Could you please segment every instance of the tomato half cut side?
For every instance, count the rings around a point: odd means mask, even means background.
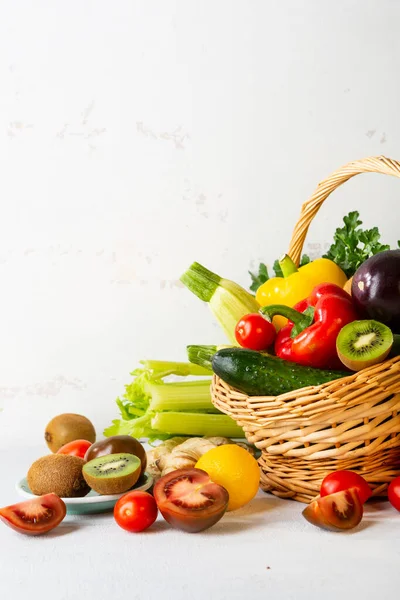
[[[365,479],[360,475],[355,472],[347,470],[341,470],[329,474],[324,478],[321,485],[320,494],[323,497],[340,491],[344,491],[351,488],[356,488],[361,502],[363,504],[372,496],[372,490]]]
[[[191,533],[200,532],[210,527],[219,521],[228,507],[229,495],[225,488],[211,481],[209,475],[202,469],[190,468],[188,469],[180,469],[169,473],[157,481],[154,487],[154,495],[158,508],[166,521],[176,528]]]
[[[356,487],[350,489],[334,493],[324,497],[319,498],[310,503],[304,510],[302,514],[310,523],[326,530],[335,531],[348,530],[354,528],[361,522],[363,514],[363,508]]]
[[[59,525],[66,515],[66,504],[56,495],[52,493],[37,498],[5,507],[0,509],[0,519],[11,528],[21,533],[29,535],[39,535],[47,532],[53,529]]]

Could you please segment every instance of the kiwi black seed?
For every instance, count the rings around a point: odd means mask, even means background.
[[[343,364],[353,371],[359,371],[383,361],[389,353],[393,343],[393,335],[390,329],[386,325],[374,320],[358,320],[350,323],[343,327],[338,336],[336,344],[338,355]]]
[[[45,440],[50,450],[55,453],[64,445],[75,440],[82,439],[94,443],[96,438],[95,428],[89,419],[82,415],[76,414],[66,413],[54,417],[48,424],[45,431]]]
[[[82,468],[85,463],[81,458],[68,455],[56,454],[51,454],[40,458],[33,463],[28,472],[27,479],[29,487],[33,494],[38,495],[42,495],[50,493],[54,493],[62,498],[82,497],[87,495],[90,489],[83,476],[82,472]]]
[[[88,485],[99,494],[119,494],[129,490],[137,481],[141,472],[141,462],[139,458],[133,454],[123,453],[111,454],[93,459],[85,464],[83,468],[83,475]]]

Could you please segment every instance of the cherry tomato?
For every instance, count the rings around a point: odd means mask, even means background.
[[[357,526],[361,521],[363,514],[363,507],[358,496],[358,492],[356,488],[351,488],[347,490],[334,493],[324,497],[319,498],[310,503],[304,510],[302,514],[309,522],[321,528],[333,531],[337,531],[351,529]]]
[[[393,507],[397,510],[400,511],[400,475],[393,480],[391,482],[388,487],[388,498]]]
[[[13,505],[8,506],[0,509],[0,519],[7,525],[18,532],[29,535],[39,535],[47,532],[59,525],[66,515],[66,504],[56,495],[52,493],[40,497]]]
[[[92,446],[91,442],[86,440],[80,439],[79,440],[75,440],[68,443],[61,447],[57,452],[57,454],[61,454],[75,456],[83,459],[88,449]]]
[[[322,481],[320,492],[321,497],[323,497],[334,493],[352,488],[356,488],[361,502],[363,504],[371,497],[372,491],[365,479],[360,475],[352,471],[345,470],[341,470],[328,474]]]
[[[191,533],[200,532],[210,527],[221,519],[228,507],[229,495],[226,489],[220,485],[213,482],[205,471],[195,468],[183,468],[169,473],[159,479],[154,486],[154,496],[160,511],[166,521],[173,527]]]
[[[235,328],[235,336],[238,343],[245,348],[257,351],[265,350],[273,344],[276,336],[276,331],[274,325],[257,313],[252,313],[246,315],[240,319]]]
[[[158,511],[156,502],[152,495],[146,492],[138,491],[132,491],[127,493],[118,500],[114,508],[114,518],[119,526],[129,532],[140,532],[151,526],[157,518]]]

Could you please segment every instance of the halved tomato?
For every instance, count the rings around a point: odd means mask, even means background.
[[[56,495],[52,493],[37,498],[5,507],[0,509],[0,519],[7,525],[18,532],[29,535],[39,535],[47,532],[59,525],[66,515],[66,504]]]
[[[154,497],[158,507],[165,520],[174,527],[190,533],[200,532],[210,527],[220,520],[227,508],[229,500],[229,494],[225,488],[211,481],[209,475],[201,469],[192,468],[188,469],[180,469],[169,473],[158,480],[154,487]]]
[[[363,508],[356,488],[350,488],[350,489],[334,493],[324,497],[319,498],[310,503],[304,510],[302,514],[312,524],[327,530],[334,531],[347,530],[356,527],[361,521],[363,514]]]
[[[365,479],[360,475],[355,472],[347,470],[340,470],[328,474],[323,480],[321,485],[320,494],[323,497],[334,493],[352,488],[356,488],[361,502],[363,504],[372,496],[372,490]]]

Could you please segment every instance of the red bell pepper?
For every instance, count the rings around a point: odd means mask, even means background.
[[[340,287],[329,283],[323,283],[316,286],[310,296],[297,304],[292,308],[281,305],[271,305],[263,307],[259,312],[270,321],[274,316],[279,315],[286,317],[290,321],[278,332],[275,343],[275,352],[278,357],[303,365],[319,368],[343,368],[336,351],[336,339],[342,327],[358,318],[352,303],[351,296]]]

